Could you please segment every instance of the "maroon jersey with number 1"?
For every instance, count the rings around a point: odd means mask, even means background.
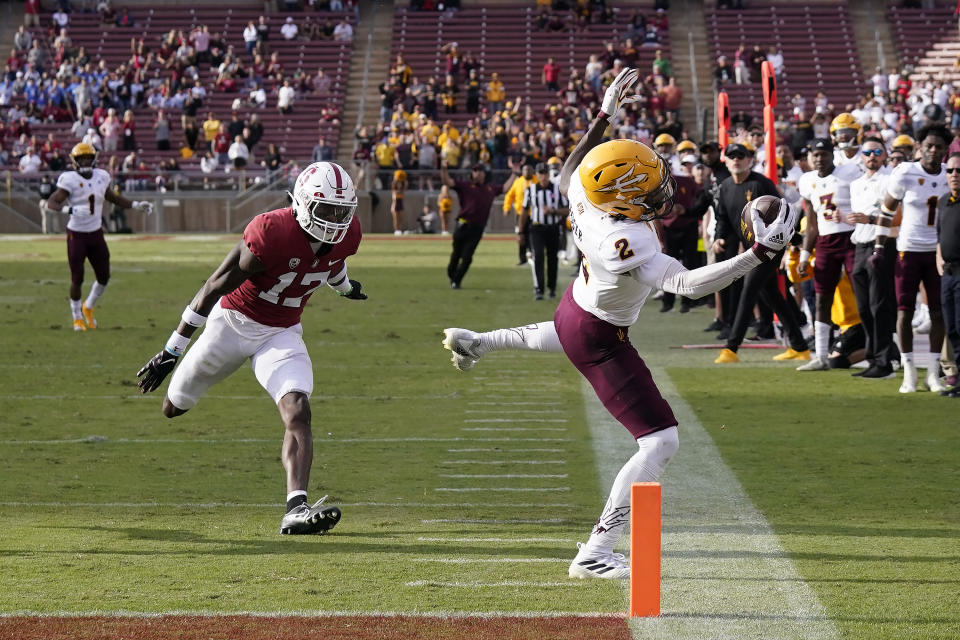
[[[336,281],[345,267],[345,259],[357,252],[362,236],[359,219],[355,216],[345,238],[330,251],[322,256],[315,255],[309,238],[298,224],[291,208],[284,208],[257,215],[245,228],[243,240],[248,249],[264,264],[266,270],[252,276],[234,291],[222,297],[220,303],[223,308],[236,310],[260,324],[276,327],[289,327],[299,323],[304,306],[311,295],[330,280]]]

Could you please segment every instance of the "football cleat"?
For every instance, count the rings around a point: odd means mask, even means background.
[[[715,365],[716,364],[739,363],[739,358],[737,353],[727,348],[723,348],[720,352],[718,356],[714,361]]]
[[[304,503],[292,509],[283,516],[280,528],[280,534],[304,535],[309,534],[322,534],[333,528],[338,522],[341,517],[340,508],[332,506],[326,507],[321,506],[328,496],[325,496],[311,506]]]
[[[943,383],[937,373],[936,367],[934,366],[928,370],[925,380],[926,387],[929,391],[938,393],[947,390],[947,388]]]
[[[86,326],[82,319],[77,318],[73,320],[73,329],[75,332],[82,331],[86,331]]]
[[[568,572],[569,577],[583,579],[589,578],[608,579],[630,579],[630,569],[623,554],[608,552],[587,552],[585,543],[577,543],[579,551],[570,566]]]
[[[900,393],[913,393],[917,391],[918,375],[915,365],[911,364],[908,364],[903,367],[903,381],[899,390]]]
[[[861,373],[860,377],[863,379],[886,379],[893,378],[895,375],[891,366],[884,367],[873,365]]]
[[[796,368],[797,371],[822,371],[829,370],[829,364],[825,359],[818,357],[813,357],[810,361],[805,364],[801,365]]]
[[[87,328],[92,329],[96,329],[98,325],[96,320],[94,317],[92,308],[87,307],[84,302],[81,309]]]
[[[773,357],[772,360],[777,361],[781,361],[798,360],[809,361],[811,357],[809,349],[799,351],[789,348],[786,351]]]
[[[462,371],[466,371],[472,368],[481,356],[479,351],[480,341],[479,334],[469,330],[457,328],[449,328],[444,330],[444,339],[441,345],[452,352],[451,361],[456,368]]]

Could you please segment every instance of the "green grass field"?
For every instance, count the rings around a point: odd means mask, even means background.
[[[529,269],[514,268],[515,244],[485,239],[461,291],[450,291],[445,276],[447,239],[368,237],[349,267],[371,298],[360,304],[320,290],[304,313],[304,334],[315,368],[314,420],[315,454],[310,494],[343,505],[343,520],[329,536],[288,539],[277,534],[285,491],[279,457],[282,427],[274,406],[246,368],[218,386],[188,415],[169,421],[160,414],[162,391],[142,398],[135,387],[135,372],[166,340],[182,308],[237,238],[191,237],[164,239],[110,238],[114,277],[98,308],[99,331],[70,331],[64,239],[6,237],[0,240],[0,301],[4,365],[0,368],[0,517],[0,613],[326,612],[475,613],[613,613],[626,611],[626,593],[620,584],[571,581],[565,568],[597,516],[607,489],[602,470],[629,457],[631,444],[597,456],[579,376],[560,355],[523,353],[493,354],[466,375],[454,370],[440,344],[443,327],[494,328],[550,319],[554,305],[532,300]],[[742,363],[723,370],[712,364],[714,352],[673,349],[685,342],[704,342],[707,311],[661,316],[652,303],[630,335],[643,356],[675,386],[843,638],[956,638],[960,622],[960,415],[952,402],[927,393],[901,397],[897,381],[861,382],[842,372],[800,375],[762,350],[742,351]],[[697,549],[678,552],[665,543],[663,624],[713,615],[713,599],[723,594],[725,576],[680,577],[679,558],[697,567]],[[664,537],[678,533],[684,502],[664,503]],[[743,575],[755,598],[778,588],[775,576]],[[717,623],[736,618],[740,605],[728,596]],[[776,616],[770,616],[767,638],[783,637]],[[680,607],[672,595],[680,590],[695,596]]]

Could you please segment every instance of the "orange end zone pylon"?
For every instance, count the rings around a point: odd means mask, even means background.
[[[661,565],[661,484],[656,482],[632,483],[631,490],[631,535],[630,542],[631,550],[630,561],[631,565],[629,611],[629,617],[647,617],[660,615]]]

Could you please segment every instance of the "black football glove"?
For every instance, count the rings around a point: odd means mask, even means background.
[[[352,287],[350,293],[340,294],[341,296],[349,299],[358,300],[363,300],[367,299],[367,295],[361,292],[362,286],[360,282],[351,279],[350,283]]]
[[[153,357],[138,371],[137,376],[141,378],[138,384],[141,393],[147,393],[156,390],[175,367],[180,357],[171,353],[166,350],[162,350]]]

